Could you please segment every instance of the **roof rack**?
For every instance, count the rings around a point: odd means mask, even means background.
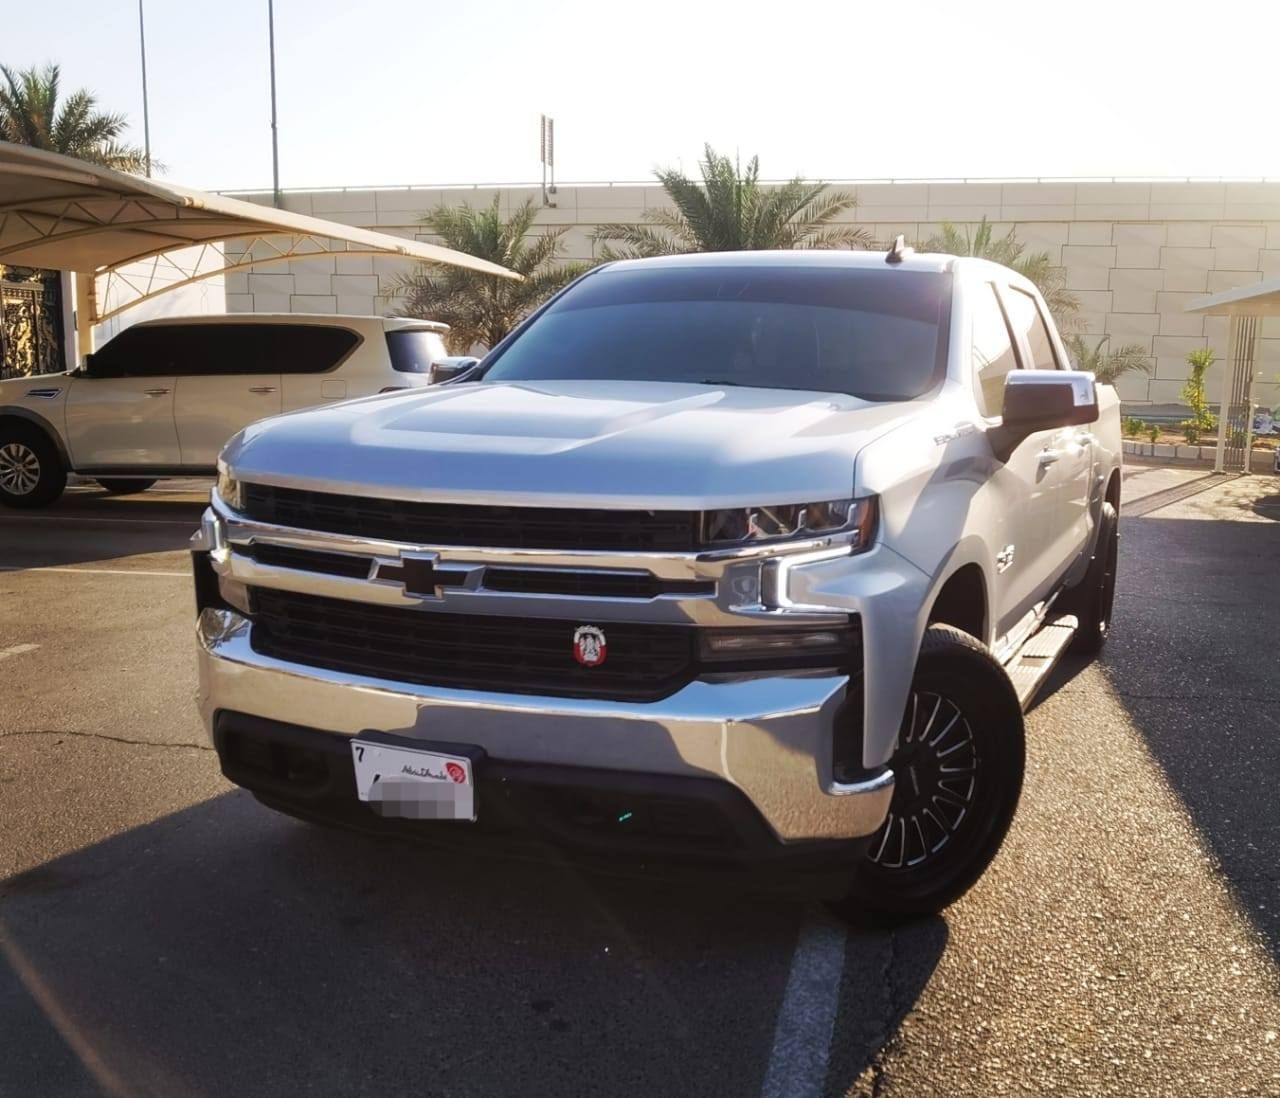
[[[893,264],[900,264],[906,256],[914,253],[914,249],[907,245],[903,234],[898,234],[885,256],[886,263]]]

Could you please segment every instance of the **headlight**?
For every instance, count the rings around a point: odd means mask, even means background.
[[[852,547],[855,552],[869,548],[874,538],[877,515],[876,497],[707,511],[703,515],[702,543],[708,548],[727,548],[774,541],[852,533]]]
[[[219,497],[230,509],[238,511],[243,510],[243,483],[233,477],[225,466],[220,465],[217,478],[216,490]]]

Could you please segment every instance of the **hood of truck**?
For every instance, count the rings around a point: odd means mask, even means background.
[[[919,409],[917,404],[868,402],[840,394],[650,382],[554,381],[530,383],[464,384],[365,399],[273,418],[250,426],[228,444],[222,459],[239,480],[377,497],[507,505],[693,509],[846,498],[853,493],[855,459],[860,448]]]

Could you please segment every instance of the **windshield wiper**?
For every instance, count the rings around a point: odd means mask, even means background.
[[[750,383],[726,379],[701,379],[698,384],[714,386],[737,387],[761,387]]]

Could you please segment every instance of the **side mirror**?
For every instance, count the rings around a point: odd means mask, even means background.
[[[462,379],[479,365],[481,359],[471,356],[452,356],[444,358],[432,363],[428,372],[428,384],[435,384]]]
[[[95,357],[95,352],[87,352],[82,363],[75,372],[78,376],[89,377],[93,376],[93,364]]]
[[[1091,423],[1099,418],[1098,396],[1094,377],[1091,372],[1054,370],[1014,370],[1006,376],[1002,407],[1002,424],[988,433],[997,457],[1006,461],[1018,443],[1035,432]]]

